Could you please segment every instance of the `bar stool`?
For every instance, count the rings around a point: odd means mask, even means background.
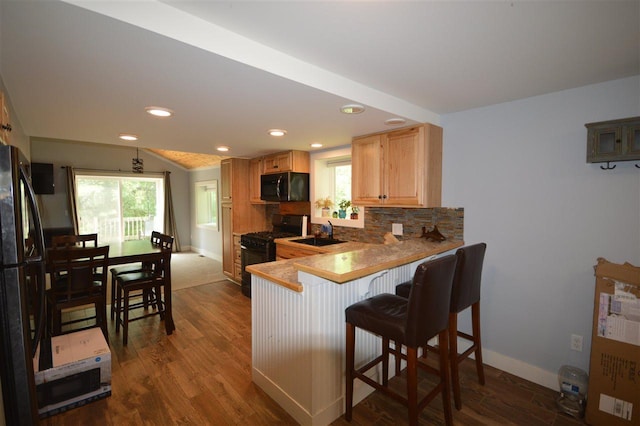
[[[457,261],[450,306],[449,321],[449,353],[455,406],[459,411],[462,407],[459,377],[459,364],[472,353],[474,354],[478,379],[481,385],[485,384],[482,356],[480,325],[480,292],[481,278],[486,247],[485,242],[459,248],[456,252]],[[471,307],[472,317],[472,336],[457,329],[458,314],[469,307]],[[396,287],[396,294],[405,297],[409,297],[411,289],[411,282],[401,284]],[[457,337],[461,337],[472,342],[471,346],[462,353],[458,355]],[[396,374],[399,369],[399,362],[396,357]],[[428,350],[436,351],[439,349],[428,346]]]
[[[346,322],[346,421],[352,421],[353,387],[355,377],[407,406],[411,425],[417,425],[419,412],[441,392],[445,419],[447,426],[452,424],[447,346],[449,317],[448,311],[456,260],[456,256],[450,255],[419,265],[413,277],[413,291],[408,299],[392,294],[381,294],[351,305],[345,310]],[[356,370],[354,365],[356,327],[382,337],[382,355]],[[388,373],[389,353],[407,360],[407,394],[406,398],[388,388]],[[440,354],[440,367],[436,369],[418,361],[417,348],[425,345],[428,340],[437,335],[444,346]],[[418,401],[418,367],[439,376],[441,381],[424,397]],[[364,373],[382,361],[382,384],[371,379]],[[407,354],[390,347],[390,339],[407,347]]]
[[[152,270],[154,265],[150,262],[139,262],[137,263],[114,267],[110,269],[111,275],[111,320],[114,320],[116,311],[115,305],[116,297],[116,278],[120,275],[133,273],[148,272]],[[163,234],[157,231],[152,231],[151,238],[150,237],[151,244],[168,250],[172,250],[173,242],[174,241],[173,237]],[[141,294],[144,306],[154,305],[154,300],[149,296],[153,296],[148,292]]]
[[[165,313],[163,295],[163,290],[167,277],[167,273],[172,253],[170,248],[173,243],[173,237],[162,234],[160,238],[170,240],[166,245],[162,244],[161,249],[163,256],[159,259],[150,263],[150,269],[144,269],[138,272],[119,273],[115,278],[115,308],[116,334],[123,326],[123,346],[128,345],[128,326],[130,322],[154,315],[159,315],[161,320],[164,320]],[[145,313],[134,318],[130,318],[130,311],[143,307]],[[144,296],[141,302],[131,303],[131,297]],[[150,312],[147,309],[150,305],[158,309]]]

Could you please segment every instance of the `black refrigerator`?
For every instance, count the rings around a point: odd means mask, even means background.
[[[39,423],[34,375],[34,358],[43,337],[45,325],[45,249],[41,221],[35,196],[31,183],[29,164],[18,148],[13,146],[0,146],[0,373],[5,421],[7,425],[29,425]]]

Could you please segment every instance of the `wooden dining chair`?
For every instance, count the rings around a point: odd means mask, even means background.
[[[116,311],[115,307],[116,295],[116,278],[120,275],[132,273],[136,273],[146,271],[151,271],[154,266],[152,262],[136,262],[138,263],[129,264],[110,268],[111,278],[111,307],[110,312],[111,320],[114,320]],[[157,231],[152,231],[150,240],[152,245],[171,251],[173,248],[173,237],[161,233]],[[153,304],[152,294],[147,291],[140,293],[142,297],[144,306],[147,307],[151,304]]]
[[[447,344],[449,319],[448,311],[456,259],[452,254],[441,258],[420,264],[416,270],[413,280],[414,287],[409,298],[386,293],[377,295],[351,305],[345,310],[346,324],[346,369],[345,420],[352,421],[354,379],[357,378],[408,407],[409,425],[417,425],[420,411],[440,393],[442,397],[445,422],[448,426],[453,424],[450,397]],[[355,345],[356,327],[380,336],[382,341],[382,354],[359,368],[355,367]],[[389,354],[407,361],[406,397],[389,387],[388,378]],[[443,344],[443,349],[440,354],[440,364],[438,369],[417,360],[417,350],[436,335]],[[439,376],[437,384],[422,398],[418,400],[418,367]],[[365,373],[382,362],[382,383],[374,380]],[[407,347],[407,354],[398,349],[398,343]],[[391,340],[397,343],[393,348],[390,344]]]
[[[137,272],[122,273],[115,276],[115,308],[116,334],[122,325],[123,330],[123,346],[128,344],[128,323],[158,314],[164,321],[164,297],[163,291],[168,275],[168,269],[170,265],[173,241],[173,237],[160,233],[159,238],[162,255],[158,260],[150,263],[150,268],[146,267]],[[143,309],[144,313],[135,317],[130,317],[130,310]],[[143,296],[141,301],[132,303],[131,298]]]
[[[456,252],[457,261],[450,304],[449,321],[449,353],[453,392],[455,405],[459,411],[462,407],[459,374],[459,364],[473,353],[474,355],[478,380],[481,385],[485,385],[485,379],[483,365],[480,326],[480,293],[482,272],[487,243],[478,243],[460,248]],[[458,330],[458,314],[470,307],[471,309],[472,335]],[[412,283],[404,283],[396,286],[396,294],[405,297],[409,297],[411,290]],[[462,353],[458,353],[458,341],[459,337],[471,343]],[[439,348],[426,345],[424,350],[437,352]],[[399,363],[396,358],[396,374],[399,370]]]
[[[98,237],[97,233],[92,233],[90,234],[74,234],[56,235],[52,236],[51,243],[51,248],[55,249],[64,248],[75,248],[80,247],[84,248],[89,247],[98,247]],[[54,279],[58,280],[59,276]]]
[[[90,234],[81,234],[59,235],[54,235],[51,240],[52,248],[66,248],[74,246],[77,247],[98,247],[98,233],[92,233]]]
[[[96,324],[79,329],[97,326],[101,328],[108,343],[106,307],[106,273],[108,266],[109,246],[102,247],[85,247],[49,249],[47,253],[47,266],[52,279],[51,288],[46,291],[47,301],[47,314],[51,335],[57,335],[62,334],[62,327],[94,319]],[[62,322],[62,311],[91,304],[94,305],[95,315],[89,316],[79,316]],[[54,282],[53,277],[58,277]]]

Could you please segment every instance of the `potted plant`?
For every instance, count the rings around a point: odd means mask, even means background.
[[[321,198],[315,201],[315,207],[321,209],[322,209],[321,217],[329,217],[330,215],[330,210],[333,205],[333,202],[330,197],[327,196],[326,198]]]
[[[358,207],[354,205],[351,208],[352,214],[351,212],[350,217],[352,220],[356,220],[358,219],[359,207]]]
[[[339,206],[338,217],[342,219],[346,218],[346,212],[347,208],[352,204],[349,200],[344,200],[344,199],[339,202]]]

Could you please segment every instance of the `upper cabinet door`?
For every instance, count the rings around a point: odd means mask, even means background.
[[[263,162],[264,172],[265,174],[281,172],[291,171],[291,152],[285,152],[264,157]]]
[[[442,145],[442,128],[429,124],[424,124],[389,132],[354,138],[352,142],[352,203],[356,205],[371,206],[418,207],[439,207],[441,203]]]
[[[261,193],[261,178],[263,166],[263,160],[260,158],[257,158],[250,160],[249,167],[249,192],[250,190],[249,199],[250,203],[255,204],[265,204],[265,201],[260,199]]]
[[[627,127],[627,135],[626,154],[636,157],[640,157],[640,122],[635,125],[631,125]]]
[[[262,157],[263,165],[263,169],[262,173],[267,174],[292,171],[293,172],[309,173],[310,160],[309,159],[309,152],[293,150],[291,151],[282,152]]]
[[[352,143],[352,156],[351,160],[352,168],[352,204],[357,205],[377,205],[383,202],[382,196],[383,192],[382,187],[382,149],[381,135],[374,135],[372,136],[354,139]]]
[[[389,133],[383,137],[383,174],[385,178],[383,192],[386,204],[413,206],[420,206],[423,202],[424,166],[423,162],[424,154],[424,132],[422,127],[415,127],[406,130]]]
[[[598,158],[606,161],[607,157],[612,160],[620,158],[622,151],[622,127],[599,126],[592,129],[590,138],[591,140],[591,154],[593,158]]]
[[[221,202],[223,203],[232,201],[232,163],[230,159],[226,159],[221,161],[221,181],[220,192]]]

